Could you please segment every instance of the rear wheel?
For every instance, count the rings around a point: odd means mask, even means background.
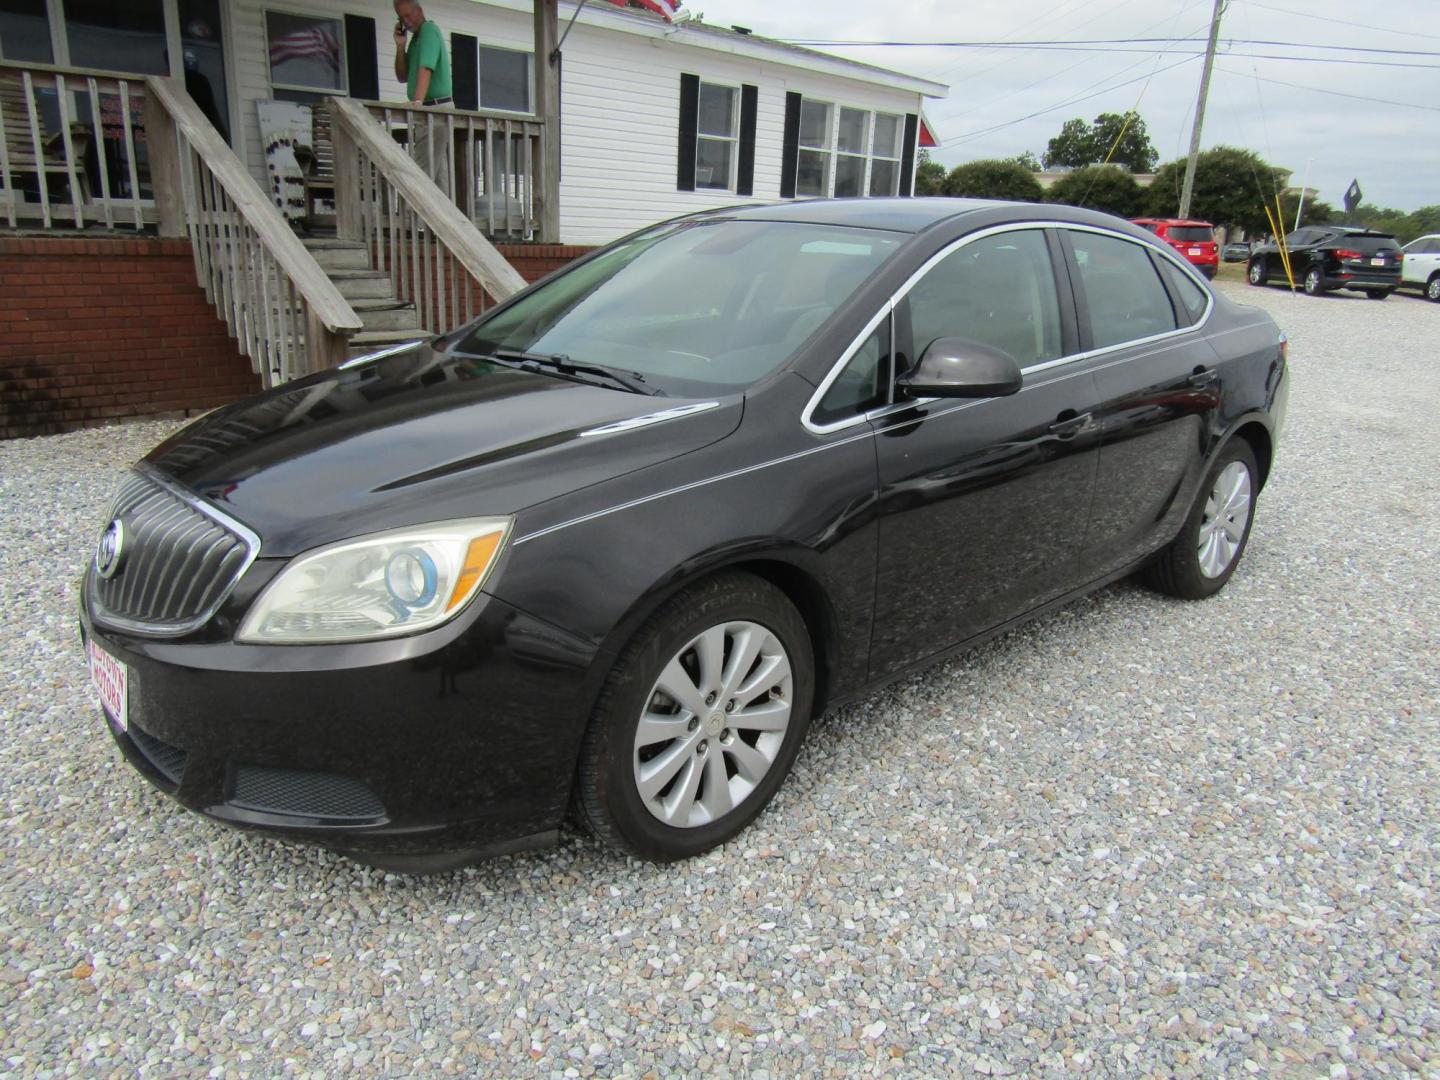
[[[1256,286],[1264,286],[1268,280],[1268,274],[1263,259],[1252,259],[1249,265],[1247,276],[1250,284]]]
[[[781,591],[753,575],[734,573],[712,578],[678,594],[651,616],[624,650],[605,685],[582,746],[576,794],[578,815],[596,836],[613,847],[650,860],[668,861],[700,854],[735,836],[763,809],[786,777],[808,726],[814,686],[813,650],[803,618]]]
[[[1229,580],[1244,553],[1251,527],[1258,475],[1254,453],[1245,439],[1235,438],[1223,448],[1207,473],[1196,501],[1178,535],[1145,570],[1146,581],[1158,590],[1183,599],[1203,599],[1219,591]]]
[[[1303,287],[1306,295],[1317,296],[1323,295],[1325,291],[1322,273],[1319,267],[1312,267],[1306,272],[1303,282]]]
[[[1440,302],[1440,272],[1430,278],[1425,287],[1425,295],[1428,300],[1435,302]]]

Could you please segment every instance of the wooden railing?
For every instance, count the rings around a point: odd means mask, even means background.
[[[388,272],[398,298],[415,305],[422,325],[438,333],[469,320],[491,300],[503,300],[526,285],[523,278],[476,228],[470,216],[407,152],[362,103],[339,97],[327,99],[331,111],[336,187],[337,232],[340,238],[365,242],[372,269]],[[447,125],[442,146],[455,145]],[[445,160],[434,141],[437,159]]]
[[[464,214],[491,238],[518,241],[539,239],[538,208],[543,178],[541,148],[543,125],[537,120],[490,112],[372,102],[363,103],[374,118],[406,149],[407,153]]]
[[[11,228],[41,226],[45,229],[81,228],[101,222],[107,227],[141,229],[155,219],[143,115],[145,79],[88,69],[0,62],[0,218]]]
[[[268,387],[345,360],[347,338],[362,328],[361,320],[287,224],[277,208],[180,85],[154,75],[146,80],[146,124],[160,235],[189,236],[201,285]]]

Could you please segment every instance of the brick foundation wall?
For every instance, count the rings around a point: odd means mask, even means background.
[[[203,412],[260,390],[260,381],[197,284],[188,240],[0,237],[0,438],[26,437],[67,431],[128,417]],[[593,248],[567,245],[504,244],[496,246],[527,281],[535,281]]]
[[[62,432],[127,417],[204,411],[258,390],[261,383],[197,285],[188,241],[145,239],[0,238],[0,439]]]

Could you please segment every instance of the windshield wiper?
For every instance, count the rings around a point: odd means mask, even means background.
[[[653,396],[665,394],[662,390],[647,383],[643,375],[637,372],[626,373],[601,365],[576,363],[566,354],[550,355],[498,348],[490,355],[493,359],[513,363],[526,370],[549,370],[566,377],[585,376],[600,378],[631,392]]]

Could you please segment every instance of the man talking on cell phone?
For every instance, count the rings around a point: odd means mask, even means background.
[[[406,83],[408,103],[413,107],[448,106],[453,102],[450,64],[443,34],[437,24],[426,19],[423,8],[412,0],[395,0],[393,5],[397,20],[394,31],[396,50],[394,69],[396,79]],[[450,148],[446,140],[438,137],[441,128],[432,118],[411,111],[409,126],[409,147],[411,155],[426,173],[449,195],[451,187]]]

